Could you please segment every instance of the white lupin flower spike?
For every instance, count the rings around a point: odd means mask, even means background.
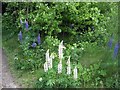
[[[48,67],[49,65],[49,61],[50,63],[49,58],[50,60],[49,52],[49,48],[46,53],[46,60]]]
[[[46,61],[44,64],[44,72],[47,72],[48,70],[48,66]]]
[[[67,66],[67,74],[70,75],[71,73],[71,66]]]
[[[74,75],[74,79],[77,80],[78,76],[77,69],[76,65],[73,71]]]
[[[53,68],[52,67],[52,62],[54,58],[53,52],[50,56],[49,60],[50,66],[49,64],[49,69]]]
[[[58,65],[58,74],[62,73],[62,61],[60,61],[60,63]]]
[[[61,59],[62,61],[63,55],[63,48],[65,48],[65,46],[63,44],[63,39],[59,45],[58,53],[60,61]]]
[[[69,65],[70,65],[70,55],[66,64]]]
[[[71,74],[71,70],[70,61],[70,55],[67,62],[68,67],[67,65],[67,73],[68,75]]]

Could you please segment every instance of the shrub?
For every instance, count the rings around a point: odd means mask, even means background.
[[[73,79],[73,74],[69,75],[66,74],[66,66],[63,65],[63,70],[62,74],[58,74],[57,71],[56,66],[57,68],[56,64],[54,64],[54,68],[50,70],[46,73],[41,73],[43,74],[39,76],[38,79],[35,84],[35,87],[40,88],[75,88],[79,87],[83,88],[86,87],[84,88],[89,87],[89,88],[92,87],[109,87],[109,85],[107,81],[108,81],[107,74],[105,70],[100,67],[100,63],[98,64],[90,65],[90,67],[83,67],[80,63],[77,65],[78,69],[78,79],[76,80]],[[109,77],[112,79],[109,79],[111,82],[112,80],[112,84],[110,84],[114,86],[110,86],[113,87],[117,87],[118,84],[115,84],[115,86],[113,83],[117,83],[117,81],[114,82],[113,81],[112,77]],[[75,64],[72,64],[72,70],[74,65]],[[39,80],[39,78],[42,78],[42,80]],[[55,59],[54,62],[56,61]],[[116,79],[118,78],[117,76]]]
[[[12,16],[11,17],[15,19],[12,21],[12,25],[14,25],[16,21],[18,23],[20,24],[17,24],[16,23],[17,30],[21,30],[20,19],[24,20],[27,19],[28,21],[29,27],[33,32],[30,33],[35,33],[40,31],[42,36],[43,35],[46,34],[50,36],[52,35],[56,35],[59,37],[64,37],[66,38],[69,34],[69,38],[70,36],[72,40],[73,38],[73,37],[78,36],[78,40],[80,36],[84,37],[79,41],[86,41],[93,42],[97,41],[103,43],[105,40],[105,36],[108,33],[106,29],[107,23],[105,22],[110,21],[109,18],[112,17],[113,12],[112,9],[115,9],[116,4],[114,3],[105,3],[101,5],[102,4],[94,2],[88,3],[81,3],[75,2],[77,3],[69,2],[63,3],[53,2],[35,3],[31,2],[33,3],[25,2],[27,3],[19,3],[13,2],[15,3],[7,3],[6,13],[4,13],[4,15],[7,14],[7,17],[9,17],[12,13]],[[108,12],[109,13],[111,13],[109,16]],[[59,36],[58,35],[59,33],[61,35]],[[106,12],[108,13],[106,14],[105,12]],[[76,38],[73,39],[77,40],[76,39]],[[107,9],[106,7],[107,5]],[[5,19],[7,20],[7,18]],[[8,26],[10,26],[9,24]]]

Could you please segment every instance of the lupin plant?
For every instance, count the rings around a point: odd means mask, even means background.
[[[50,66],[51,63],[50,58],[51,60],[49,53],[49,48],[46,52],[46,64],[49,69],[51,65]]]
[[[40,34],[38,34],[37,41],[40,46],[41,42]]]
[[[54,66],[52,64],[54,57],[53,52],[50,56],[49,60],[50,66],[49,64],[49,69],[50,69]]]
[[[67,74],[70,75],[71,73],[71,66],[69,64],[67,67]]]
[[[62,62],[61,59],[58,65],[58,74],[62,73]]]
[[[50,55],[49,57],[49,48],[46,53],[46,60],[47,64],[49,60]]]
[[[78,75],[77,68],[76,65],[73,71],[75,81],[76,79],[77,81]]]
[[[37,45],[34,41],[31,46],[31,47],[35,48]]]
[[[117,43],[116,45],[115,43],[114,51],[113,58],[116,58],[118,54],[119,47],[119,43]]]
[[[68,67],[67,65],[67,73],[68,75],[71,74],[71,70],[70,61],[70,55],[67,62]]]
[[[48,64],[49,62],[48,67],[50,70],[52,67],[52,56],[51,58],[50,56]]]
[[[20,17],[20,23],[22,26],[23,22],[22,19]]]
[[[108,43],[108,47],[111,48],[112,48],[113,38],[113,34]]]
[[[20,31],[18,35],[18,39],[21,43],[22,41],[22,32]]]
[[[53,52],[49,57],[49,48],[46,53],[46,62],[44,64],[44,71],[47,72],[49,68],[50,70],[52,67],[52,59],[54,59],[54,57]]]
[[[29,25],[27,20],[25,18],[25,27],[27,31],[28,29]]]
[[[47,72],[48,70],[48,65],[46,61],[44,64],[44,72]]]
[[[69,66],[70,64],[70,57],[69,55],[68,60],[66,64]]]
[[[63,59],[63,49],[67,49],[66,48],[63,44],[63,39],[59,45],[58,53],[60,61],[61,60]]]

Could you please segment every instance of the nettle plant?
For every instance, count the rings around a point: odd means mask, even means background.
[[[72,55],[71,56],[67,56],[63,55],[63,49],[68,49],[63,45],[63,41],[61,41],[61,43],[59,45],[58,51],[58,55],[55,53],[51,53],[50,55],[50,50],[48,49],[45,55],[46,56],[46,60],[42,66],[44,67],[43,74],[41,71],[40,74],[39,79],[36,81],[35,86],[35,87],[40,88],[49,88],[47,87],[52,88],[61,88],[78,87],[95,87],[99,86],[103,87],[103,78],[105,77],[106,73],[106,71],[105,70],[101,70],[100,67],[100,63],[98,64],[94,64],[87,68],[82,66],[78,61],[78,63],[74,63],[70,61],[70,59]]]

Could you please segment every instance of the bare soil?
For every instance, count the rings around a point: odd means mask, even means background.
[[[15,80],[10,71],[10,69],[8,63],[7,57],[4,52],[3,49],[0,48],[0,70],[1,68],[0,73],[0,89],[3,88],[20,88],[20,86],[19,85],[15,83]]]

